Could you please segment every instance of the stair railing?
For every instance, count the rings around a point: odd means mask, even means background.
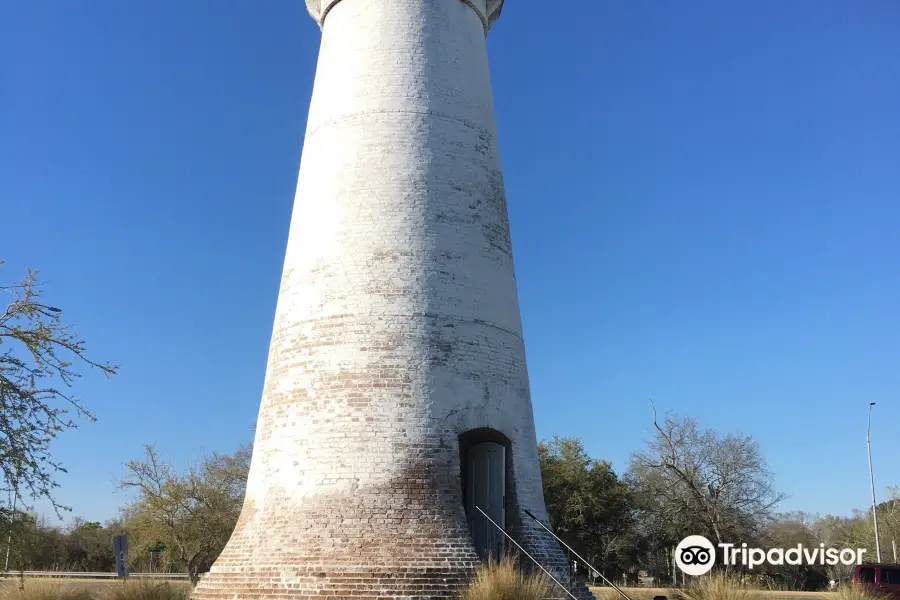
[[[474,507],[508,539],[526,556],[531,560],[555,583],[573,600],[579,600],[568,589],[534,558],[499,525],[484,511],[477,505]]]
[[[600,571],[594,567],[555,534],[527,509],[523,509],[525,513],[536,522],[547,532],[555,538],[559,543],[563,545],[602,579],[620,594],[626,600],[631,600],[627,594],[600,573]]]

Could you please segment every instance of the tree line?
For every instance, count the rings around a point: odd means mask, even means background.
[[[104,524],[75,519],[63,528],[29,512],[29,500],[48,500],[59,523],[68,508],[55,501],[56,475],[66,467],[50,453],[53,440],[61,433],[96,419],[71,389],[86,369],[111,377],[119,367],[89,357],[84,341],[62,318],[62,310],[44,302],[36,271],[29,271],[22,280],[0,287],[7,304],[0,314],[0,527],[10,569],[113,571],[112,540],[117,534],[128,533],[130,571],[187,572],[194,579],[209,568],[227,541],[240,513],[252,451],[247,445],[230,454],[205,455],[187,470],[178,470],[152,446],[145,446],[144,455],[128,462],[120,486],[135,492],[116,518]],[[816,546],[874,548],[873,523],[867,510],[840,517],[776,512],[784,496],[775,488],[773,475],[753,437],[703,428],[692,418],[669,414],[658,420],[654,411],[652,439],[617,473],[611,462],[591,457],[580,439],[556,438],[539,443],[539,459],[550,523],[559,536],[609,579],[633,584],[640,572],[664,586],[675,582],[674,548],[686,535],[703,535],[714,542],[745,542],[755,547]],[[756,569],[752,575],[763,583],[787,589],[818,589],[847,575],[838,568],[791,566]],[[900,537],[900,489],[893,487],[877,511],[883,556],[893,557],[893,542]]]
[[[805,548],[867,548],[864,560],[875,561],[874,530],[871,511],[857,510],[850,515],[815,515],[799,511],[779,512],[778,505],[787,498],[775,488],[773,475],[751,435],[721,434],[709,428],[701,429],[695,419],[668,414],[662,423],[654,422],[655,436],[643,451],[631,455],[627,470],[618,475],[609,462],[591,458],[580,440],[555,438],[538,445],[545,495],[551,522],[560,537],[608,578],[620,584],[635,585],[641,572],[663,587],[684,582],[674,563],[674,549],[687,535],[702,535],[714,543],[748,543],[748,547],[788,549],[800,544]],[[819,565],[765,565],[735,573],[749,582],[774,589],[822,590],[832,581],[846,583],[851,567]],[[893,541],[900,540],[900,487],[888,488],[888,500],[877,505],[882,561],[896,560]]]
[[[873,548],[872,516],[862,510],[849,516],[816,516],[803,513],[778,513],[775,506],[785,497],[774,488],[772,476],[756,442],[749,436],[702,429],[694,419],[670,414],[655,425],[655,436],[642,451],[633,454],[625,472],[617,473],[610,462],[589,456],[581,439],[558,437],[538,443],[545,498],[553,530],[607,578],[620,584],[636,585],[639,572],[653,578],[658,586],[677,583],[672,551],[686,535],[703,535],[714,542],[745,542],[755,547],[819,546]],[[187,572],[194,580],[211,566],[228,539],[240,513],[252,449],[244,445],[232,453],[201,456],[196,465],[179,472],[152,446],[146,446],[142,457],[129,461],[119,485],[136,493],[116,518],[104,524],[75,520],[65,528],[31,517],[13,541],[13,569],[113,571],[112,538],[121,532],[129,535],[129,570],[156,572]],[[751,575],[757,583],[784,589],[815,590],[848,576],[842,567],[784,565],[777,567],[757,567]],[[892,490],[891,499],[879,506],[879,524],[885,556],[891,557],[891,540],[900,537],[900,496]]]

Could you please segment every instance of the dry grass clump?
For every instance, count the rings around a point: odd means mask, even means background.
[[[18,583],[0,588],[0,600],[188,600],[190,586],[184,584],[143,580],[131,580],[123,582],[91,582],[90,586],[68,582],[57,579],[30,579],[25,581],[24,589],[19,589]]]
[[[92,596],[89,591],[81,587],[62,584],[59,580],[27,580],[24,589],[20,589],[18,583],[0,589],[0,600],[93,600]]]
[[[520,569],[517,560],[511,557],[505,557],[502,561],[498,562],[491,557],[486,563],[479,567],[472,582],[462,592],[459,600],[544,600],[549,597],[553,596],[550,585],[554,585],[543,573],[537,572],[526,574]]]
[[[712,573],[692,579],[685,587],[670,591],[667,597],[679,600],[764,600],[765,596],[760,590],[749,587],[734,577],[723,573]]]
[[[836,590],[838,598],[841,600],[887,600],[889,596],[870,590],[866,590],[866,589],[856,585],[844,585]]]
[[[185,585],[174,584],[167,582],[157,582],[139,579],[128,581],[120,585],[111,586],[100,596],[100,600],[188,600],[189,587]]]

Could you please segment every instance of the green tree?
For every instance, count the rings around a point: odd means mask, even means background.
[[[115,569],[115,560],[112,550],[114,533],[111,529],[105,528],[98,522],[87,522],[76,518],[63,539],[64,545],[64,557],[66,570],[92,572],[109,572]]]
[[[17,530],[10,553],[10,566],[18,570],[44,570],[48,564],[53,564],[57,569],[64,568],[64,552],[63,535],[59,528],[48,525],[45,519],[40,518],[33,514],[24,512],[19,514]]]
[[[199,574],[208,570],[228,541],[239,516],[244,494],[252,451],[249,447],[241,447],[232,455],[213,454],[202,459],[198,465],[190,468],[184,473],[178,473],[171,464],[162,459],[154,446],[146,445],[144,458],[126,463],[127,474],[120,482],[120,487],[137,491],[135,499],[123,509],[124,524],[130,535],[130,547],[148,549],[159,542],[167,546],[158,563],[161,568],[186,570],[193,581],[197,581]]]
[[[551,525],[557,535],[608,577],[612,571],[619,571],[631,545],[629,534],[632,524],[632,499],[627,487],[619,478],[609,462],[590,458],[580,439],[554,437],[550,442],[540,441],[538,448],[544,494]]]
[[[77,427],[73,416],[93,421],[95,418],[72,392],[73,385],[81,375],[80,368],[93,368],[108,377],[117,372],[117,367],[109,363],[99,363],[87,357],[85,343],[71,327],[63,324],[61,309],[42,303],[37,271],[29,270],[24,280],[0,287],[6,308],[0,312],[0,478],[0,530],[9,535],[17,528],[23,531],[30,526],[22,509],[29,507],[29,500],[46,499],[58,513],[69,508],[56,503],[53,491],[57,486],[54,475],[66,471],[61,462],[51,455],[51,443],[62,431]]]
[[[112,550],[113,538],[116,534],[124,533],[119,523],[112,521],[104,525],[75,518],[67,528],[49,524],[45,518],[39,518],[31,514],[26,514],[22,519],[22,527],[14,542],[11,563],[16,570],[109,572],[114,570],[115,562]]]

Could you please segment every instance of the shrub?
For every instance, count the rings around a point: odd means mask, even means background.
[[[551,595],[551,582],[542,573],[536,572],[525,574],[519,567],[518,563],[514,558],[508,557],[497,563],[491,556],[485,565],[479,567],[472,582],[462,591],[461,600],[543,600]]]

